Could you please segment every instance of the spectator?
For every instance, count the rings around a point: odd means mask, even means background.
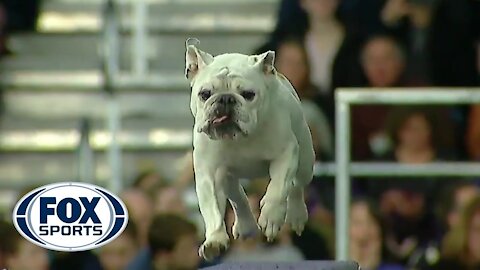
[[[130,262],[131,262],[138,251],[139,246],[137,240],[138,240],[137,236],[136,227],[134,223],[130,220],[125,229],[116,239],[106,245],[101,247],[98,253],[100,261],[102,266],[102,270],[124,270]]]
[[[133,187],[139,189],[153,198],[154,194],[152,193],[163,183],[162,178],[156,171],[152,171],[150,170],[144,172],[137,176],[135,180],[134,179]]]
[[[430,53],[428,45],[429,35],[433,12],[435,8],[436,0],[387,0],[381,12],[381,18],[387,29],[397,37],[402,40],[405,45],[410,67],[406,70],[410,72],[410,77],[421,83],[427,84],[430,80]]]
[[[413,164],[429,162],[435,160],[443,160],[452,158],[454,151],[445,146],[451,145],[452,139],[449,131],[450,125],[442,116],[441,112],[437,108],[421,106],[406,106],[394,108],[389,115],[388,120],[386,124],[389,136],[393,142],[394,149],[387,154],[383,159],[394,160],[403,163]]]
[[[243,262],[247,261],[254,262],[294,262],[303,260],[303,257],[300,251],[292,244],[288,229],[284,226],[278,239],[273,243],[267,243],[260,232],[250,238],[243,240],[235,240],[223,259],[226,262]],[[257,220],[260,210],[259,208],[261,195],[250,191],[248,195],[251,209]],[[230,228],[233,226],[234,218],[233,210],[230,208],[227,216],[227,220]]]
[[[121,196],[122,199],[129,211],[129,216],[132,221],[137,225],[138,244],[142,247],[147,246],[147,240],[148,230],[152,217],[154,208],[152,203],[149,197],[142,191],[138,189],[130,189],[123,192]]]
[[[7,250],[10,248],[5,244],[8,244],[4,241],[0,241],[0,269],[6,269],[6,262]],[[7,222],[2,219],[0,219],[0,239],[7,239],[7,235],[11,232],[10,226],[11,228],[11,224]]]
[[[41,0],[1,0],[0,3],[6,11],[6,29],[9,31],[31,31],[35,30],[38,17],[41,5]]]
[[[295,232],[291,232],[289,236],[283,232],[283,238],[288,246],[279,248],[281,252],[283,248],[287,250],[292,248],[289,246],[292,244],[299,250],[305,259],[310,260],[322,260],[331,259],[333,254],[334,230],[333,232],[334,222],[333,214],[323,204],[325,199],[320,197],[313,183],[306,188],[305,198],[308,212],[309,212],[309,219],[303,231],[302,235],[298,236]],[[269,182],[269,178],[260,178],[245,181],[246,191],[250,200],[255,208],[252,208],[258,216],[258,204],[254,204],[255,198],[260,198],[265,192]],[[318,187],[323,191],[324,184]],[[233,215],[229,219],[233,224]],[[332,191],[329,188],[326,192]]]
[[[307,260],[321,260],[332,259],[335,251],[335,225],[332,201],[334,201],[334,184],[332,179],[328,178],[315,177],[305,191],[305,200],[309,215],[309,219],[301,236],[292,232],[292,238],[294,245],[300,249]]]
[[[283,0],[281,4],[277,26],[268,42],[257,51],[258,53],[268,50],[276,50],[279,44],[287,37],[295,36],[305,41],[307,53],[310,64],[310,71],[312,83],[316,86],[320,95],[317,99],[333,126],[334,120],[334,91],[337,87],[358,86],[362,84],[361,69],[358,59],[358,55],[363,38],[346,28],[338,17],[337,7],[339,0]]]
[[[185,219],[174,214],[159,214],[154,217],[148,233],[148,239],[149,249],[141,253],[127,268],[130,270],[182,270],[197,269],[199,265],[198,247],[197,238],[197,231],[195,226]]]
[[[361,61],[364,73],[367,80],[367,86],[377,88],[402,86],[405,85],[404,77],[405,63],[405,56],[399,44],[392,38],[388,36],[376,36],[369,39],[364,46],[361,55]],[[388,142],[383,129],[384,124],[389,110],[389,106],[379,105],[374,106],[352,106],[352,113],[353,117],[352,126],[352,134],[356,134],[352,138],[352,156],[354,160],[367,160],[385,152],[388,148]]]
[[[262,53],[269,50],[275,50],[280,42],[281,41],[290,36],[295,36],[302,37],[303,34],[308,27],[308,23],[307,16],[304,10],[301,6],[301,1],[297,0],[282,0],[279,4],[277,15],[277,21],[274,29],[270,35],[267,42],[255,50],[257,54]]]
[[[444,208],[441,216],[444,221],[448,231],[456,227],[460,223],[461,219],[461,214],[463,210],[471,201],[480,195],[480,188],[476,185],[470,181],[466,182],[456,180],[454,184],[451,185],[451,187],[447,188],[445,194],[444,198],[440,198],[440,202]]]
[[[3,223],[0,227],[0,265],[2,268],[16,270],[49,270],[48,251],[28,241],[18,233],[12,224]]]
[[[478,11],[478,5],[471,0],[387,0],[381,12],[381,19],[387,30],[397,36],[406,45],[409,61],[409,74],[428,83],[432,83],[436,85],[455,86],[475,85],[476,78],[475,69],[475,44],[478,39],[478,20],[474,19]],[[452,66],[459,67],[452,70]]]
[[[297,92],[301,100],[304,113],[311,130],[315,151],[318,159],[330,159],[333,155],[333,138],[331,129],[327,119],[323,112],[313,101],[318,94],[317,89],[310,83],[310,77],[309,64],[307,54],[300,40],[294,39],[286,39],[278,45],[276,60],[276,67],[278,71],[287,77]]]
[[[186,217],[188,214],[187,208],[183,200],[182,193],[176,188],[172,186],[166,186],[161,188],[157,189],[154,203],[154,209],[155,213],[174,213]]]
[[[383,250],[383,228],[381,218],[379,213],[372,203],[364,199],[356,199],[352,204],[350,214],[350,253],[351,259],[359,263],[359,264],[362,269],[376,270],[402,270],[403,268],[397,265],[386,263]]]
[[[461,214],[466,205],[467,205],[480,194],[480,188],[470,181],[455,180],[452,184],[443,189],[442,195],[438,197],[439,203],[437,214],[439,221],[444,228],[444,229],[441,233],[442,236],[432,242],[424,249],[417,252],[411,256],[409,264],[414,269],[428,269],[437,263],[440,258],[441,246],[441,237],[443,237],[443,231],[448,233],[460,224]]]
[[[480,269],[480,197],[477,197],[468,204],[462,212],[460,223],[447,234],[442,247],[442,257],[438,263],[430,269],[454,269],[459,270]]]
[[[318,95],[318,91],[314,85],[310,82],[310,65],[306,50],[305,51],[304,45],[301,39],[293,38],[287,38],[281,41],[277,47],[275,63],[277,70],[288,79],[297,92],[301,100],[309,100],[313,99]]]
[[[0,0],[0,56],[8,55],[10,52],[6,45],[8,36],[10,33],[18,31],[31,31],[35,30],[41,4],[41,0]]]
[[[307,15],[308,26],[304,31],[300,31],[300,36],[304,38],[308,57],[310,64],[310,76],[313,84],[318,87],[319,92],[321,95],[319,100],[327,110],[335,107],[326,105],[334,103],[334,91],[337,87],[354,86],[360,86],[362,82],[361,79],[361,70],[358,55],[362,42],[362,38],[355,33],[349,31],[339,19],[337,15],[339,0],[301,0],[300,2]],[[326,112],[328,116],[334,116],[334,110]]]
[[[193,157],[193,151],[188,151],[186,155],[185,156],[185,164],[182,168],[179,174],[179,177],[175,180],[173,184],[180,190],[194,189],[194,184],[193,186],[194,178]]]
[[[475,48],[478,43],[479,32],[478,32],[480,5],[478,1],[469,0],[387,0],[382,12],[382,18],[388,30],[402,40],[405,45],[408,59],[408,76],[410,81],[415,80],[419,84],[442,86],[477,86],[479,82],[478,72],[476,68],[475,57],[477,53]],[[464,149],[464,135],[466,131],[468,108],[464,104],[451,107],[451,115],[455,121],[455,133],[457,147],[461,156],[466,156]]]
[[[405,264],[414,252],[425,247],[435,235],[435,224],[431,207],[437,185],[434,179],[399,178],[384,180],[379,183],[374,180],[370,183],[370,193],[379,198],[381,209],[388,226],[386,238],[388,251],[400,262]],[[441,131],[437,112],[428,108],[412,106],[408,107],[400,107],[393,109],[388,121],[387,128],[394,145],[393,150],[386,154],[382,159],[407,164],[421,164],[448,159],[448,155],[441,150],[439,144]]]
[[[478,55],[479,34],[480,16],[480,2],[475,0],[438,0],[437,7],[434,12],[431,24],[430,42],[429,49],[431,53],[432,81],[434,85],[443,86],[479,86],[479,71],[476,64],[476,55]]]
[[[402,46],[392,37],[385,35],[378,35],[370,38],[365,44],[361,53],[361,64],[367,80],[367,86],[372,87],[385,87],[406,86],[405,75],[406,58]]]
[[[102,270],[102,267],[98,258],[92,251],[81,251],[77,252],[54,252],[52,255],[51,266],[50,270],[62,270],[66,269],[71,270]]]
[[[467,150],[469,154],[471,159],[476,160],[480,160],[480,105],[472,106],[469,118],[467,134],[466,138],[467,146]]]

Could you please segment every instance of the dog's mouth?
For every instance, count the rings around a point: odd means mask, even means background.
[[[213,115],[207,122],[205,126],[201,128],[200,132],[205,132],[210,138],[215,140],[226,139],[236,139],[240,135],[245,135],[245,134],[240,127],[237,122],[233,115]]]
[[[214,125],[219,125],[227,123],[231,121],[231,116],[225,115],[221,116],[214,117],[212,121],[210,122]]]

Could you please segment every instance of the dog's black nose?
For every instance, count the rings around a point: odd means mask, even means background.
[[[218,103],[224,105],[232,105],[236,103],[236,100],[234,96],[230,94],[222,94],[217,100]]]

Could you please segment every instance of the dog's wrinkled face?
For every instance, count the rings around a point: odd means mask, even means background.
[[[189,45],[187,40],[186,65],[186,76],[189,80],[192,88],[191,101],[191,109],[195,119],[196,132],[205,132],[213,140],[226,139],[237,139],[241,136],[247,136],[255,131],[259,121],[259,117],[268,106],[269,94],[268,84],[269,78],[275,71],[273,67],[274,53],[268,52],[261,55],[224,54],[214,57],[198,49],[193,45]]]

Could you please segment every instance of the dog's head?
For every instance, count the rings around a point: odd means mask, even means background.
[[[270,97],[275,89],[271,85],[276,72],[274,68],[274,51],[269,51],[259,55],[225,54],[214,56],[197,48],[198,40],[189,38],[186,43],[186,63],[185,74],[190,83],[192,90],[190,107],[195,119],[197,132],[204,132],[212,139],[235,139],[241,136],[247,136],[255,131],[262,117],[269,117],[265,115],[268,109]]]

